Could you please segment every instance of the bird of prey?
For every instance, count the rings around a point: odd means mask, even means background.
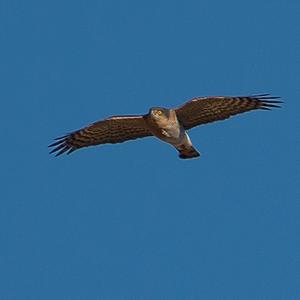
[[[56,141],[48,147],[54,147],[50,153],[56,153],[56,157],[66,152],[68,155],[76,150],[81,148],[95,145],[111,143],[121,143],[126,141],[149,136],[154,136],[163,141],[170,144],[178,150],[180,159],[188,159],[197,157],[201,155],[194,147],[188,135],[187,131],[192,128],[203,124],[226,119],[234,115],[252,110],[259,109],[268,110],[279,106],[279,104],[283,102],[276,100],[280,97],[275,97],[268,94],[262,94],[250,96],[222,96],[200,97],[194,98],[177,108],[170,109],[159,107],[150,108],[149,112],[144,115],[133,115],[115,116],[96,122],[64,136],[55,139]]]

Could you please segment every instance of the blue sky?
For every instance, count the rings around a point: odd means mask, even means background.
[[[300,299],[299,185],[300,161],[299,118],[300,38],[300,1],[249,1],[136,1],[73,1],[1,0],[0,5],[1,114],[0,271],[0,299],[221,299]],[[48,154],[47,145],[56,137],[92,122],[112,115],[146,113],[151,106],[174,107],[195,96],[208,95],[240,95],[266,92],[281,96],[285,102],[282,109],[270,112],[256,111],[221,122],[193,129],[190,135],[196,147],[203,155],[197,160],[178,160],[176,151],[168,145],[151,138],[117,145],[109,145],[81,150],[69,156],[54,158]]]

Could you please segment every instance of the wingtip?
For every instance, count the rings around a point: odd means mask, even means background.
[[[270,94],[257,94],[257,95],[250,96],[260,102],[260,109],[271,110],[271,108],[280,108],[283,107],[279,104],[285,103],[281,100],[276,100],[282,98],[279,96],[273,96]]]
[[[73,150],[71,149],[73,148],[69,146],[67,142],[67,139],[68,135],[66,135],[53,139],[56,141],[48,146],[49,148],[54,147],[49,153],[50,154],[55,154],[55,157],[59,156],[67,151]]]

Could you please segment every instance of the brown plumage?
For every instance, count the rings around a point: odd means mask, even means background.
[[[187,102],[180,107],[176,109],[177,116],[186,130],[202,124],[213,122],[220,120],[224,120],[234,115],[256,109],[261,109],[268,110],[274,107],[281,107],[277,104],[283,103],[280,101],[275,101],[280,97],[271,96],[268,94],[260,94],[262,95],[231,97],[222,96],[208,97],[197,97]]]
[[[268,110],[275,107],[279,107],[281,101],[275,100],[279,98],[267,94],[261,95],[233,97],[220,96],[210,97],[201,97],[195,98],[187,102],[178,108],[173,109],[157,108],[151,108],[148,114],[144,115],[126,116],[116,116],[96,122],[76,131],[59,138],[52,144],[48,147],[54,147],[50,153],[56,153],[56,157],[66,152],[68,154],[80,148],[94,145],[110,143],[120,143],[129,140],[151,136],[155,136],[164,141],[174,146],[179,152],[180,158],[192,158],[200,155],[193,146],[185,130],[187,130],[199,125],[229,118],[231,116],[256,109],[261,109]]]
[[[96,122],[76,131],[62,137],[56,138],[57,141],[48,147],[56,147],[49,153],[57,152],[56,156],[63,154],[65,151],[68,154],[80,148],[94,145],[110,143],[120,143],[125,141],[152,135],[147,126],[142,116],[115,116],[104,120]]]

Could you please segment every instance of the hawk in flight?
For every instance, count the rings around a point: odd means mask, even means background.
[[[198,97],[190,100],[178,108],[170,109],[159,107],[150,108],[149,112],[144,115],[134,115],[114,116],[91,124],[83,128],[61,137],[55,139],[56,141],[48,147],[54,147],[50,153],[56,153],[56,156],[66,153],[69,154],[76,150],[81,148],[95,145],[111,143],[121,143],[126,141],[149,136],[154,136],[163,141],[172,145],[178,150],[180,159],[188,159],[197,157],[201,154],[194,147],[188,135],[187,131],[192,128],[203,124],[226,119],[234,115],[256,109],[268,110],[278,106],[283,102],[276,100],[280,97],[275,97],[268,94],[260,94],[262,95],[232,97],[228,96]]]

